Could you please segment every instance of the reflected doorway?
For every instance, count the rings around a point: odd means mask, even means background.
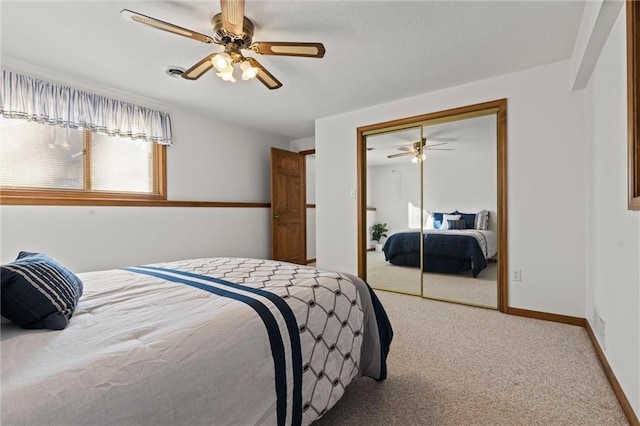
[[[305,156],[306,182],[306,245],[307,259],[306,263],[309,265],[315,265],[317,261],[316,256],[316,199],[315,195],[316,181],[316,158],[315,149],[309,150],[299,152]]]

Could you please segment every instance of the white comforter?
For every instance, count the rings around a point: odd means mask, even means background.
[[[291,368],[295,355],[290,325],[277,306],[266,297],[225,285],[174,273],[147,269],[105,271],[80,274],[86,288],[77,310],[66,329],[60,331],[20,329],[3,323],[1,348],[2,425],[127,425],[272,424],[311,423],[337,402],[350,382],[367,365],[360,365],[363,336],[376,333],[365,329],[362,299],[364,284],[354,277],[283,263],[251,259],[212,258],[168,263],[156,266],[215,277],[282,296],[294,314],[301,344],[302,379],[301,388],[301,420],[296,421],[295,378]],[[269,335],[263,319],[250,305],[172,280],[186,280],[258,299],[272,315],[280,332],[286,373],[279,379],[286,389],[283,413],[282,394],[277,394],[273,337]],[[172,279],[159,278],[148,273],[160,273]],[[284,417],[277,415],[278,400]],[[372,358],[368,351],[362,358]]]
[[[424,234],[437,234],[460,235],[466,235],[474,237],[477,241],[486,259],[489,259],[497,254],[497,239],[495,231],[471,229],[457,230],[459,229],[451,230],[441,230],[423,230]]]

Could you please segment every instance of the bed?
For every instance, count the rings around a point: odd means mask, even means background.
[[[368,285],[354,276],[274,261],[242,258],[205,258],[78,274],[82,284],[78,304],[63,330],[24,329],[14,324],[3,323],[1,337],[2,425],[122,425],[137,424],[158,425],[239,424],[307,425],[320,417],[338,401],[353,378],[361,374],[380,381],[386,378],[386,358],[393,333],[384,309]]]
[[[456,273],[470,270],[474,279],[486,268],[488,259],[496,255],[497,249],[495,232],[489,230],[467,229],[450,229],[444,230],[423,230],[423,268],[424,272],[449,273]],[[412,231],[396,233],[389,236],[383,248],[385,259],[394,265],[420,267],[420,232]]]

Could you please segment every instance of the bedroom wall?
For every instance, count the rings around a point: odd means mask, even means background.
[[[78,272],[177,259],[223,255],[265,258],[270,257],[270,210],[266,208],[214,208],[8,206],[0,207],[0,224],[1,228],[0,259],[3,263],[14,259],[19,250],[43,251]],[[167,149],[168,199],[191,201],[269,202],[269,149],[273,146],[288,150],[289,141],[249,129],[232,126],[195,113],[124,93],[90,82],[78,80],[27,64],[11,67],[3,60],[3,67],[112,97],[160,109],[171,113],[174,144]]]
[[[510,270],[522,269],[522,282],[509,282],[509,305],[514,307],[581,317],[585,316],[585,254],[582,248],[585,244],[585,193],[584,94],[571,92],[568,84],[570,67],[567,61],[536,68],[421,95],[317,120],[316,125],[317,169],[317,249],[319,266],[355,273],[357,269],[357,216],[356,199],[350,196],[357,185],[356,173],[355,130],[361,126],[503,98],[508,98],[508,160],[509,260]]]
[[[601,53],[595,68],[586,88],[587,162],[587,284],[586,317],[596,334],[598,329],[593,317],[595,309],[605,324],[605,333],[599,339],[608,361],[638,417],[640,417],[640,211],[627,211],[627,197],[626,40],[625,11],[623,7]]]
[[[368,167],[368,185],[371,192],[368,205],[375,208],[375,222],[386,223],[389,230],[388,235],[398,232],[409,230],[408,217],[408,202],[419,208],[420,204],[420,180],[419,167],[415,164],[408,162],[407,164],[388,166],[381,165]],[[382,238],[381,243],[386,241]]]

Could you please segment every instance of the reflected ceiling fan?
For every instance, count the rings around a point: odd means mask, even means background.
[[[125,19],[208,44],[217,44],[224,47],[224,51],[216,53],[211,53],[183,73],[181,77],[191,80],[196,80],[212,68],[216,69],[219,77],[226,81],[236,82],[233,76],[234,65],[239,64],[243,72],[242,79],[246,80],[255,77],[263,83],[268,89],[277,89],[283,85],[254,58],[244,56],[240,50],[250,50],[257,54],[265,55],[288,56],[322,58],[326,52],[323,43],[289,42],[253,42],[254,25],[244,14],[245,0],[221,0],[221,13],[216,14],[212,19],[213,33],[212,37],[126,9],[120,12]]]
[[[430,150],[453,151],[453,149],[447,148],[435,148],[433,147],[444,145],[448,142],[444,142],[428,145],[426,145],[427,140],[423,137],[422,142],[415,142],[408,146],[401,146],[396,149],[404,152],[388,155],[387,158],[395,158],[409,155],[413,155],[412,161],[417,162],[426,158],[423,151]],[[421,144],[422,146],[422,155],[420,158],[420,154]]]

